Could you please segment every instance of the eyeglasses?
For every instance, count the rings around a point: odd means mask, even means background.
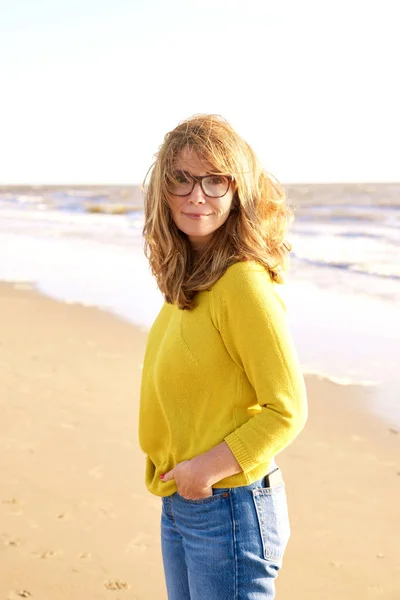
[[[228,191],[233,177],[228,175],[213,175],[197,176],[189,174],[184,171],[176,171],[173,175],[173,179],[167,179],[167,189],[172,195],[179,196],[189,196],[192,192],[198,181],[205,196],[213,198],[219,198],[224,196]]]

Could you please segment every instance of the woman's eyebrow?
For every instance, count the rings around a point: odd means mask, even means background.
[[[191,173],[190,172],[190,171],[182,169],[176,169],[175,168],[174,173],[179,174],[183,174],[188,175],[193,177],[197,177]],[[205,173],[205,175],[215,175],[220,174],[216,171],[211,171],[207,170]]]

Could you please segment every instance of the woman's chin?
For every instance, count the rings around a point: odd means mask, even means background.
[[[214,233],[215,229],[209,227],[199,226],[199,224],[194,225],[196,226],[183,226],[178,228],[187,235],[189,236],[198,237],[203,237],[210,236]]]

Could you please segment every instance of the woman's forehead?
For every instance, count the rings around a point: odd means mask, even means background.
[[[215,172],[215,168],[203,157],[192,147],[187,147],[177,154],[174,161],[174,169],[179,170],[188,171],[195,175],[201,175],[208,172]]]

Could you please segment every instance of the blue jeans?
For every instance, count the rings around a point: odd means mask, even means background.
[[[171,496],[162,498],[161,540],[164,569],[169,600],[272,600],[275,596],[275,579],[282,564],[283,555],[290,536],[290,529],[284,481],[273,487],[265,487],[265,477],[249,485],[233,488],[213,489],[213,496],[197,500],[188,500],[176,493]]]

